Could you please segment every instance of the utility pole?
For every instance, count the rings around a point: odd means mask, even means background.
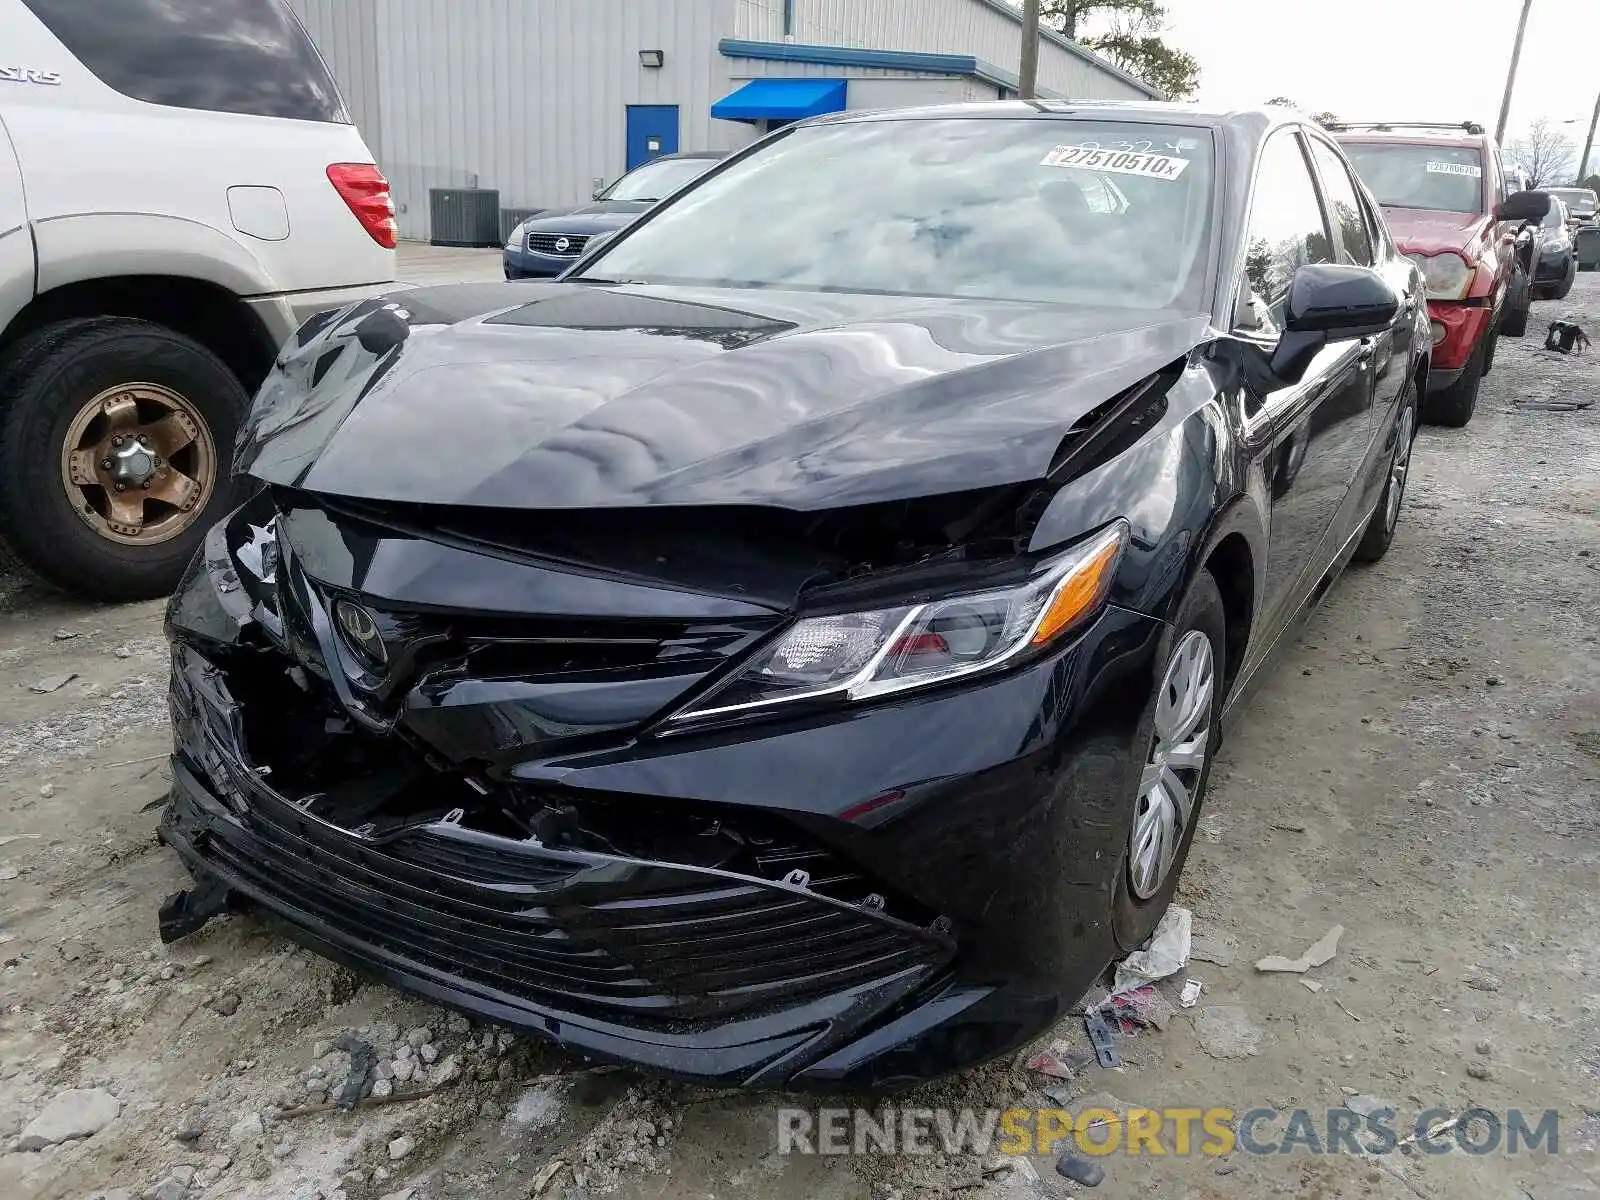
[[[1514,86],[1527,21],[1532,0],[1524,0],[1515,38],[1496,130],[1496,140],[1503,145]]]
[[[1019,81],[1019,97],[1023,99],[1034,99],[1036,92],[1036,86],[1041,0],[1024,0],[1021,23],[1021,41]]]
[[[1578,165],[1576,183],[1581,185],[1586,177],[1588,162],[1595,139],[1597,125],[1600,125],[1600,95],[1597,95],[1596,102],[1584,147]]]

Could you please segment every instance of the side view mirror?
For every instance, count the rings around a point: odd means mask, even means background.
[[[1524,190],[1512,194],[1496,206],[1494,215],[1500,221],[1539,222],[1543,220],[1550,210],[1552,199],[1548,193],[1542,191]]]
[[[1376,335],[1388,330],[1399,309],[1399,297],[1375,270],[1358,266],[1331,264],[1313,264],[1299,268],[1291,281],[1284,332],[1271,358],[1271,373],[1286,385],[1300,382],[1315,356],[1330,342]]]
[[[560,273],[562,278],[572,274],[584,267],[596,257],[598,251],[610,240],[616,236],[617,230],[610,230],[590,236],[581,254],[566,268]]]

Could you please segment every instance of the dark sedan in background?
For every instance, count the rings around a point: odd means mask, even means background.
[[[507,280],[552,277],[569,268],[588,246],[590,238],[626,227],[654,204],[703,174],[726,154],[708,151],[661,156],[639,166],[596,195],[592,202],[579,206],[542,212],[514,228],[503,249],[504,272]]]
[[[1551,207],[1541,223],[1532,232],[1534,239],[1532,250],[1535,256],[1534,295],[1536,299],[1563,299],[1569,294],[1575,282],[1577,263],[1574,239],[1565,203],[1551,191]]]
[[[197,881],[163,906],[163,937],[182,937],[228,903],[260,905],[311,946],[426,995],[597,1056],[684,1078],[757,1086],[894,1087],[1008,1052],[1060,1018],[1110,959],[1142,944],[1168,905],[1194,835],[1223,721],[1348,560],[1381,558],[1397,528],[1430,342],[1421,271],[1400,255],[1338,148],[1319,129],[1280,112],[1211,116],[1185,105],[1084,106],[1038,102],[846,115],[788,126],[625,229],[563,281],[412,289],[314,320],[284,349],[247,422],[237,465],[265,487],[215,530],[170,606],[175,783],[162,829]]]

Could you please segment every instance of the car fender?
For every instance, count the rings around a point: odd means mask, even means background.
[[[242,244],[206,223],[177,216],[127,213],[98,213],[53,217],[35,221],[33,228],[38,257],[38,292],[42,294],[68,284],[118,276],[170,276],[194,279],[222,287],[242,298],[267,295],[280,290],[267,268]]]
[[[1186,590],[1221,540],[1236,530],[1246,538],[1257,573],[1255,591],[1258,602],[1266,536],[1266,500],[1248,493],[1240,465],[1239,436],[1211,366],[1197,360],[1180,375],[1165,396],[1166,416],[1149,434],[1123,452],[1063,484],[1050,501],[1033,532],[1029,550],[1037,551],[1074,541],[1121,517],[1130,523],[1130,539],[1110,597],[1113,603],[1169,622]]]

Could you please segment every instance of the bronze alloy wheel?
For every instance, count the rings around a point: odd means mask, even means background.
[[[83,405],[66,432],[61,451],[61,481],[75,510],[90,527],[109,541],[129,545],[152,545],[172,539],[194,524],[218,482],[218,459],[212,435],[193,403],[176,391],[155,383],[133,382],[104,390]]]

